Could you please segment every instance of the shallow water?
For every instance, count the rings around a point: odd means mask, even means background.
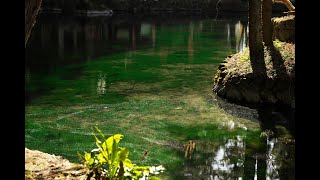
[[[276,112],[272,109],[252,109],[228,103],[213,95],[211,89],[213,85],[212,79],[218,66],[226,56],[242,50],[247,45],[247,24],[245,16],[222,17],[218,19],[198,17],[170,17],[146,18],[140,17],[82,18],[41,15],[32,33],[26,52],[26,111],[25,115],[26,147],[63,156],[74,162],[78,162],[77,152],[89,151],[94,148],[94,139],[91,134],[92,128],[96,126],[108,135],[122,133],[124,138],[120,145],[129,149],[130,153],[129,158],[139,164],[157,165],[162,164],[168,169],[162,176],[166,179],[294,179],[294,144],[292,134],[287,125],[288,117]],[[187,142],[195,144],[193,153],[186,152]],[[270,126],[261,122],[272,122]],[[148,156],[142,156],[146,150]]]

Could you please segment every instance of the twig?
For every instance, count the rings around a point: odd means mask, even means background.
[[[218,13],[219,13],[218,4],[223,0],[219,0],[216,5],[216,15],[214,21],[217,21]]]

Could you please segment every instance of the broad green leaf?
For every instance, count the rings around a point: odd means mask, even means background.
[[[101,153],[102,155],[105,159],[109,161],[109,157],[106,151],[101,151],[100,155]],[[108,163],[109,163],[109,162],[108,161]]]
[[[88,163],[88,165],[92,165],[94,163],[94,159],[92,158],[91,157]]]
[[[88,161],[91,157],[91,153],[85,153],[85,157],[84,155],[86,161]]]
[[[120,165],[120,158],[119,160],[120,156],[120,152],[122,151],[117,151],[116,143],[114,141],[114,145],[113,150],[114,150],[112,154],[113,159],[112,160],[112,165],[113,169],[111,170],[111,174],[114,175],[116,175],[117,170]]]
[[[139,170],[133,169],[134,174],[138,175],[136,176],[139,177],[140,177],[141,173],[141,171]]]
[[[127,148],[121,148],[121,150],[117,153],[119,153],[118,157],[119,156],[120,161],[125,161],[125,159],[127,159],[129,152]]]
[[[135,164],[132,163],[131,160],[127,158],[127,160],[126,158],[123,162],[124,166],[128,168],[132,168]]]
[[[105,137],[101,130],[96,127],[95,126],[96,129],[103,138],[104,140],[105,138]]]
[[[112,162],[114,162],[117,155],[117,150],[118,150],[117,146],[118,148],[116,140],[113,140],[112,148],[112,152],[111,150],[112,153],[111,156]]]
[[[150,166],[135,166],[134,168],[135,170],[140,171],[149,170]]]
[[[101,146],[104,151],[107,151],[107,145],[105,140],[104,144],[103,142]]]
[[[113,145],[115,141],[116,145],[117,145],[123,137],[124,136],[120,134],[116,134],[108,138],[105,142],[106,142],[107,150],[109,154],[113,153],[113,146],[115,145]]]
[[[121,134],[116,134],[110,137],[106,140],[108,148],[110,148],[111,149],[113,144],[113,140],[116,140],[114,141],[118,144],[123,137],[123,135]]]
[[[121,134],[116,134],[106,139],[102,132],[97,127],[96,129],[102,137],[102,143],[96,135],[92,133],[95,139],[95,143],[98,148],[92,150],[91,153],[85,153],[83,157],[85,159],[85,163],[89,169],[94,170],[98,170],[98,172],[105,172],[108,174],[105,174],[108,179],[113,179],[115,178],[120,180],[124,178],[124,177],[132,179],[136,179],[148,177],[152,174],[152,170],[155,171],[149,166],[138,166],[134,164],[128,159],[129,151],[127,148],[122,148],[118,147],[119,142],[124,136]],[[158,179],[154,176],[152,176],[153,179]]]
[[[148,179],[153,180],[161,180],[161,178],[154,176],[150,176],[150,178]]]
[[[107,162],[105,158],[102,153],[100,153],[97,158],[100,164],[101,162],[101,164]]]
[[[150,171],[148,170],[144,170],[144,174],[147,175],[149,175]]]
[[[119,164],[121,163],[115,163],[112,165],[111,172],[110,173],[111,177],[115,176],[118,169],[119,169]]]
[[[96,142],[95,143],[98,148],[101,149],[100,143],[102,142],[93,134],[93,135],[95,138]]]
[[[101,142],[97,137],[96,135],[92,133],[92,134],[94,137],[97,143],[101,143]]]

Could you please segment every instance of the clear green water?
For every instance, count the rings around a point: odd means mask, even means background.
[[[130,153],[129,158],[139,165],[164,165],[167,171],[161,176],[165,179],[238,179],[271,178],[294,179],[294,144],[287,140],[293,138],[283,124],[279,123],[272,129],[276,134],[270,138],[260,137],[261,127],[259,121],[261,114],[256,110],[229,104],[220,100],[212,94],[212,79],[218,66],[225,57],[242,49],[247,41],[245,17],[225,17],[216,21],[203,18],[158,18],[150,19],[121,17],[117,18],[96,18],[86,19],[66,17],[40,16],[34,30],[26,52],[26,95],[25,128],[25,144],[27,148],[40,150],[45,152],[63,156],[73,162],[79,162],[77,152],[89,151],[95,147],[92,128],[97,127],[108,135],[119,133],[125,135],[120,145],[129,149]],[[197,145],[191,159],[185,157],[183,145],[192,139]],[[141,158],[145,150],[149,151],[146,157]]]

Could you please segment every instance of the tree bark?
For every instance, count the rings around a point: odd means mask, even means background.
[[[249,0],[249,42],[250,60],[252,69],[254,74],[257,75],[266,75],[266,69],[264,59],[264,47],[262,41],[262,35],[261,6],[261,0]]]
[[[272,4],[273,6],[272,0],[263,0],[262,9],[262,25],[263,35],[263,39],[265,46],[272,47],[273,45],[272,36],[273,32],[273,28],[271,20],[272,16]]]
[[[36,18],[41,6],[42,0],[25,0],[25,47],[27,43],[31,33],[33,27],[36,21]]]

